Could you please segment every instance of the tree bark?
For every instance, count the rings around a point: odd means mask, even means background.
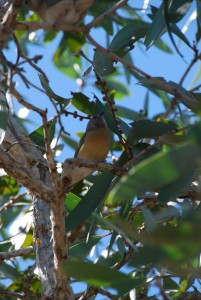
[[[9,176],[13,177],[28,190],[32,196],[33,204],[34,245],[36,254],[36,260],[38,269],[38,273],[42,286],[42,299],[54,300],[75,299],[70,286],[67,276],[62,269],[62,261],[67,258],[67,245],[65,227],[65,213],[64,204],[65,192],[59,184],[59,175],[58,178],[58,183],[55,187],[52,182],[50,170],[47,161],[43,158],[42,154],[26,135],[14,116],[8,113],[8,119],[7,130],[4,139],[0,148],[0,165]]]

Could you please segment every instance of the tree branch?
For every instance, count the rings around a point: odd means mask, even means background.
[[[8,260],[8,259],[16,257],[21,256],[27,255],[34,252],[33,246],[32,248],[30,245],[30,247],[18,249],[19,250],[15,250],[7,252],[0,252],[0,262],[4,260]]]
[[[17,30],[31,30],[33,31],[41,29],[46,30],[60,31],[60,30],[72,32],[83,32],[83,34],[86,30],[87,29],[83,26],[71,25],[63,23],[61,24],[51,24],[43,22],[20,22],[16,21],[14,25],[14,29]]]
[[[82,167],[86,167],[92,169],[92,171],[104,171],[112,173],[118,176],[122,176],[126,174],[127,172],[126,168],[124,168],[111,164],[104,162],[93,160],[89,160],[77,158],[71,158],[69,159],[68,159],[63,163],[67,162],[71,163],[75,166]]]
[[[15,19],[20,8],[24,1],[22,0],[15,0],[11,2],[11,4],[6,13],[4,16],[2,23],[0,25],[0,49],[2,49],[4,45],[4,43],[8,35],[12,29],[15,21]]]
[[[128,2],[128,0],[121,0],[113,6],[101,15],[91,22],[89,23],[85,26],[88,31],[93,27],[97,26],[99,24],[105,19],[109,16],[115,13],[116,9],[117,10]]]
[[[87,31],[85,34],[85,35],[88,40],[101,52],[107,55],[117,62],[120,62],[128,68],[135,71],[140,74],[147,79],[156,84],[168,93],[172,94],[173,95],[177,98],[181,98],[184,99],[190,103],[196,103],[192,99],[186,96],[179,93],[173,89],[171,89],[168,85],[157,79],[153,77],[147,73],[143,71],[137,67],[129,63],[119,56],[115,54],[109,50],[100,45]]]

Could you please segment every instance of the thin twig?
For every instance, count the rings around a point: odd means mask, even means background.
[[[33,143],[30,142],[18,141],[16,142],[15,142],[9,145],[9,146],[3,151],[8,152],[14,145],[19,144],[31,145],[37,148],[38,150],[43,151],[45,150],[45,148],[37,145]]]
[[[33,68],[38,72],[43,75],[43,77],[47,79],[47,77],[43,70],[40,68],[34,63],[33,64],[34,59],[36,61],[37,59],[37,61],[42,58],[42,56],[38,56],[31,59],[24,55],[22,51],[17,38],[15,34],[13,32],[13,38],[18,50],[18,57],[20,57],[24,58],[25,62],[26,62]],[[20,65],[22,62],[19,64]]]
[[[20,256],[27,255],[34,252],[34,249],[31,245],[30,247],[18,249],[19,250],[15,250],[7,252],[0,252],[0,261],[7,260],[11,258],[17,257]]]
[[[193,92],[200,89],[201,88],[201,84],[200,84],[196,86],[189,91],[192,92]]]
[[[36,112],[40,115],[44,114],[43,113],[43,110],[40,109],[32,104],[31,104],[24,100],[22,96],[20,94],[14,87],[15,86],[10,86],[10,89],[13,95],[18,101],[21,104],[25,107],[30,110],[32,110]]]
[[[193,66],[197,61],[199,59],[201,59],[197,56],[195,56],[192,60],[190,64],[188,66],[186,70],[181,78],[179,82],[180,85],[182,85],[185,79]]]
[[[56,189],[57,186],[58,178],[58,176],[56,167],[56,163],[55,163],[51,147],[50,135],[49,130],[49,124],[47,120],[47,111],[43,111],[42,115],[41,115],[42,117],[44,129],[44,139],[46,150],[46,156],[51,172],[52,179]]]
[[[85,26],[88,31],[93,27],[97,26],[99,24],[104,20],[111,15],[113,15],[116,10],[117,10],[128,2],[128,0],[121,0],[101,15],[94,20],[89,23]]]
[[[6,210],[11,207],[14,206],[14,202],[22,197],[23,197],[28,193],[26,192],[24,193],[22,193],[15,196],[12,196],[10,197],[8,202],[4,203],[5,204],[0,207],[0,212],[3,212],[1,211]]]
[[[16,299],[27,300],[26,296],[22,294],[14,292],[8,291],[4,291],[0,290],[0,295],[2,296],[9,297],[9,299]],[[5,299],[4,297],[3,299]]]

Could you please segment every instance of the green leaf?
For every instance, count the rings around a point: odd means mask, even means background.
[[[18,183],[15,179],[10,177],[6,175],[0,177],[0,194],[3,195],[16,195],[19,190],[20,187]]]
[[[109,78],[107,78],[107,87],[111,90],[115,90],[115,97],[116,99],[120,99],[124,97],[122,96],[129,95],[130,92],[126,85],[123,84],[123,83],[113,79]]]
[[[150,210],[145,208],[146,207],[142,207],[141,209],[143,214],[144,219],[147,229],[147,231],[152,231],[156,226],[155,218],[154,217]]]
[[[22,274],[21,273],[16,270],[18,269],[16,269],[4,262],[1,262],[0,267],[0,275],[6,278],[6,279],[10,278],[8,279],[16,280],[22,277]]]
[[[120,56],[124,56],[126,53],[134,48],[133,44],[141,38],[144,37],[149,27],[149,24],[141,21],[136,20],[131,23],[120,30],[118,32],[113,39],[109,47],[109,50],[119,55]]]
[[[108,49],[110,51],[116,54],[121,57],[123,57],[126,53],[134,48],[134,43],[141,38],[145,36],[147,29],[149,25],[147,23],[140,21],[133,21],[132,23],[126,26],[119,31],[118,32],[113,39]],[[95,71],[102,77],[113,73],[116,71],[116,67],[114,67],[114,60],[106,54],[103,53],[96,50],[93,58],[94,66]]]
[[[157,40],[154,42],[154,46],[155,46],[159,49],[169,54],[173,54],[173,52],[169,46],[163,41],[160,39],[161,40]]]
[[[139,117],[139,113],[130,109],[126,107],[116,105],[114,106],[118,109],[117,114],[118,117],[128,119],[133,120]]]
[[[164,3],[162,3],[159,9],[152,7],[153,8],[154,8],[154,14],[153,12],[154,17],[153,21],[148,31],[144,42],[144,43],[148,50],[152,45],[154,43],[165,33],[167,29],[165,25],[164,10]],[[170,13],[170,19],[171,19],[175,22],[180,19],[185,15],[184,10],[186,12],[189,8],[190,3],[191,5],[192,0],[185,0],[187,1],[179,0],[180,1],[175,0],[171,2],[170,10],[168,10],[168,18]],[[189,42],[185,36],[177,26],[170,21],[170,23],[168,27],[169,29],[170,34],[174,33],[180,38],[190,47],[191,47],[190,43]],[[169,5],[170,1],[168,0],[167,0]]]
[[[181,39],[185,44],[191,48],[192,48],[190,43],[185,35],[185,34],[182,33],[182,32],[176,24],[171,24],[170,29],[171,27],[171,31]]]
[[[47,44],[53,40],[58,34],[58,32],[57,31],[49,30],[47,31],[45,31],[44,34],[44,43]]]
[[[135,196],[147,191],[163,185],[166,185],[178,179],[183,176],[187,172],[195,167],[195,162],[198,157],[199,153],[199,149],[193,144],[187,144],[165,153],[161,152],[150,157],[131,169],[128,173],[128,175],[123,176],[118,182],[109,196],[111,204],[117,201],[128,201]]]
[[[1,93],[0,100],[0,144],[1,144],[5,136],[6,128],[7,128],[8,114],[8,108],[7,104],[3,98]]]
[[[158,200],[159,201],[167,203],[167,202],[176,200],[178,196],[185,195],[185,193],[187,193],[189,188],[196,176],[197,172],[193,171],[191,172],[174,182],[162,188],[159,193],[157,198]]]
[[[118,261],[122,259],[122,258],[119,252],[117,251],[110,251],[106,257],[105,253],[105,249],[104,249],[101,255],[98,257],[97,262],[99,264],[105,265],[109,267],[111,267],[115,265]]]
[[[120,254],[122,258],[125,256],[126,251],[125,244],[121,237],[118,237],[117,240],[117,246]]]
[[[170,23],[176,23],[178,22],[185,16],[191,5],[193,0],[172,0],[167,2],[171,3],[170,4],[168,11],[168,18]]]
[[[83,94],[79,92],[80,93],[72,93],[73,96],[72,101],[73,106],[75,107],[84,113],[92,115],[96,115],[102,113],[104,113],[104,117],[106,121],[108,128],[112,131],[117,134],[117,127],[112,117],[111,113],[108,112],[106,108],[98,98],[94,94],[94,98],[96,99],[95,103],[94,101],[89,101],[89,98]],[[130,130],[130,128],[122,119],[121,122],[120,127],[126,136],[127,136]]]
[[[87,193],[82,199],[81,201],[69,215],[67,216],[66,221],[66,225],[67,231],[69,231],[73,229],[84,221],[89,217],[91,216],[91,215],[101,202],[105,200],[105,195],[107,192],[110,186],[111,182],[114,177],[114,175],[109,173],[104,173],[99,176],[98,175],[94,184]]]
[[[37,145],[41,147],[41,149],[40,149],[43,154],[45,153],[45,149],[44,134],[44,128],[45,127],[41,126],[34,131],[30,134],[29,135],[30,139]],[[55,132],[55,122],[56,121],[52,120],[48,122],[48,127],[50,138],[50,144],[52,140],[53,140]]]
[[[86,240],[82,240],[72,246],[69,247],[69,249],[68,253],[70,257],[78,258],[80,259],[84,259],[89,253],[94,246],[100,241],[102,237],[98,236],[95,236],[90,238],[89,242],[86,243]]]
[[[200,0],[196,0],[197,10],[197,18],[200,26],[201,28],[201,5]]]
[[[81,32],[65,32],[64,30],[63,35],[63,36],[61,40],[59,45],[58,45],[56,57],[58,58],[62,53],[62,52],[67,50],[73,53],[75,53],[81,49],[85,42],[85,37],[83,33]]]
[[[198,110],[199,106],[198,107],[198,102],[192,93],[187,90],[180,85],[172,81],[167,81],[162,77],[153,77],[162,83],[163,84],[164,84],[172,90],[178,93],[178,97],[181,102],[190,109],[195,112]],[[163,90],[167,92],[166,88],[159,84],[154,83],[147,79],[141,78],[139,83],[142,85],[152,89],[156,89]],[[184,95],[189,98],[189,100],[181,98],[179,98],[179,95]]]
[[[95,19],[101,15],[106,11],[111,8],[112,5],[114,5],[113,0],[112,1],[106,0],[108,1],[96,1],[90,8],[90,13],[93,15],[94,19]],[[102,22],[97,25],[97,27],[101,27],[100,26],[105,29],[105,30],[109,35],[113,35],[113,23],[109,15],[107,18],[102,20]]]
[[[89,114],[94,114],[95,106],[95,102],[93,101],[89,101],[89,98],[82,93],[81,92],[75,93],[72,92],[71,94],[73,97],[71,101],[72,105],[76,108],[84,113]]]
[[[47,78],[45,78],[42,74],[38,74],[41,84],[44,89],[49,97],[53,98],[54,100],[61,104],[64,104],[66,106],[70,103],[70,99],[67,99],[60,96],[56,95],[50,87]]]
[[[97,50],[96,50],[93,58],[94,66],[94,68],[97,74],[101,77],[103,77],[111,74],[115,72],[116,71],[116,67],[114,67],[114,61],[112,58],[105,54]]]
[[[78,260],[68,260],[69,261],[64,262],[63,265],[64,272],[69,275],[79,280],[84,281],[93,286],[99,287],[112,288],[119,292],[119,296],[124,294],[139,285],[143,283],[144,280],[140,278],[133,278],[129,276],[119,272],[117,270],[106,267],[108,266],[89,263]]]
[[[60,48],[58,48],[54,55],[53,60],[56,67],[59,71],[66,75],[74,79],[75,80],[78,76],[77,68],[76,70],[74,67],[76,65],[80,66],[81,62],[80,57],[74,56],[70,53],[68,49],[65,48],[60,54],[59,49]],[[81,70],[81,67],[80,68]]]
[[[148,120],[139,120],[137,121],[132,123],[132,127],[131,134],[136,141],[142,138],[153,138],[158,137],[162,135],[175,129],[176,128],[172,126],[163,122],[159,122]]]
[[[74,194],[70,192],[71,193],[68,193],[65,199],[65,206],[69,214],[70,213],[71,213],[74,208],[78,205],[81,200],[81,198]]]
[[[156,13],[152,22],[152,23],[147,32],[146,37],[144,41],[144,43],[147,49],[149,49],[156,40],[165,32],[164,25],[163,9],[163,8],[162,4]]]
[[[61,139],[69,146],[74,149],[78,148],[77,147],[77,142],[73,139],[68,136],[67,136],[63,134],[61,134]]]

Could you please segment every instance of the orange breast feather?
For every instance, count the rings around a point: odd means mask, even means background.
[[[80,149],[78,154],[77,157],[85,159],[98,160],[104,160],[106,157],[110,147],[111,143],[111,135],[107,128],[99,128],[97,129],[87,133],[83,144]]]

